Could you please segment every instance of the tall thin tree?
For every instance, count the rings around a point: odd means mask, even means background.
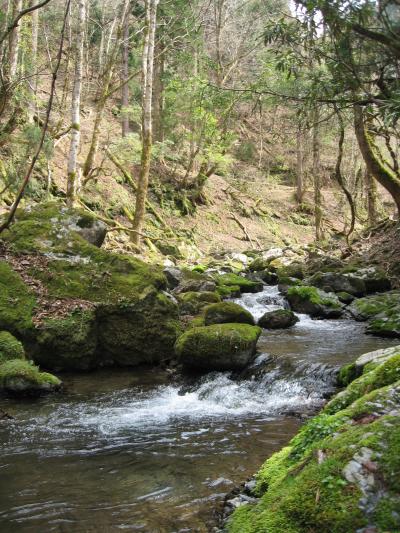
[[[160,0],[146,0],[146,11],[145,34],[142,61],[142,76],[143,84],[142,107],[142,143],[141,166],[136,197],[136,203],[132,239],[134,245],[139,246],[141,238],[142,229],[144,224],[145,212],[150,170],[152,147],[152,105],[153,83],[154,59],[155,37],[157,21],[157,7]]]
[[[78,0],[76,48],[75,55],[75,71],[71,105],[71,138],[68,162],[67,167],[67,200],[69,205],[73,205],[75,201],[80,178],[80,170],[78,167],[78,156],[80,144],[80,113],[81,101],[84,43],[86,11],[86,0]]]

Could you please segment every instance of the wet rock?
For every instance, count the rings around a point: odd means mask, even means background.
[[[222,302],[209,305],[204,310],[204,324],[207,325],[227,323],[241,323],[254,325],[254,319],[250,312],[249,312],[241,306],[232,302]]]
[[[255,353],[257,341],[261,333],[261,329],[255,326],[251,326],[246,324],[219,324],[209,326],[194,328],[184,333],[177,341],[175,347],[175,351],[180,361],[184,366],[204,370],[236,370],[244,368],[252,359]]]
[[[326,293],[314,287],[306,286],[295,286],[289,288],[286,296],[292,310],[299,313],[304,313],[317,318],[339,318],[343,313],[343,305],[334,293]]]
[[[284,309],[280,309],[271,311],[264,314],[258,321],[258,325],[263,328],[268,329],[285,329],[290,327],[296,324],[299,320],[298,318],[292,311]]]

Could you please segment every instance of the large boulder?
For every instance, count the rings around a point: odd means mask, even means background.
[[[279,309],[274,311],[266,312],[258,321],[258,325],[263,328],[268,329],[285,329],[290,327],[296,324],[300,320],[291,310],[283,309]]]
[[[316,318],[339,318],[343,313],[343,305],[334,293],[326,293],[314,287],[306,286],[293,286],[288,289],[286,296],[292,310],[299,313],[304,313]]]
[[[175,350],[180,362],[186,367],[204,370],[237,370],[242,369],[247,366],[255,354],[257,341],[261,333],[261,329],[259,327],[246,324],[218,324],[209,326],[193,328],[189,330],[178,339],[175,346]]]
[[[23,396],[28,395],[40,395],[54,392],[60,389],[62,383],[57,377],[45,372],[40,372],[39,368],[28,361],[19,359],[15,359],[4,362],[0,366],[0,393],[11,395]]]
[[[84,370],[110,364],[136,365],[143,363],[157,363],[173,356],[174,343],[180,331],[177,302],[163,293],[168,284],[160,268],[150,266],[130,255],[114,254],[96,247],[84,239],[71,220],[84,215],[80,212],[52,203],[27,210],[19,210],[14,224],[1,235],[10,250],[9,261],[0,261],[0,328],[10,332],[22,340],[29,356],[47,368],[61,370]],[[13,250],[22,255],[12,257]]]
[[[308,284],[319,288],[327,292],[333,292],[337,293],[341,292],[345,292],[354,296],[359,297],[365,295],[367,291],[365,283],[363,279],[353,274],[346,274],[334,272],[327,272],[325,273],[317,273],[307,280]]]
[[[241,323],[254,325],[254,319],[251,313],[238,304],[231,302],[222,302],[209,305],[204,309],[204,321],[205,325],[228,323]]]

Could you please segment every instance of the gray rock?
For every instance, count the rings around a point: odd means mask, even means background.
[[[290,327],[296,324],[299,320],[298,318],[292,311],[284,309],[280,309],[271,311],[264,314],[258,321],[258,325],[263,328],[268,329],[285,329]]]
[[[183,279],[183,275],[182,271],[178,268],[174,267],[166,267],[163,271],[165,276],[166,276],[168,287],[171,289],[175,289]]]

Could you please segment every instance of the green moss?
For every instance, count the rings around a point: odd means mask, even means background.
[[[8,332],[4,331],[0,331],[0,364],[8,360],[13,359],[25,359],[25,352],[22,343],[19,341],[12,335]]]
[[[251,262],[249,266],[249,270],[253,272],[257,272],[267,270],[270,262],[270,260],[266,260],[261,257],[258,257]]]
[[[219,285],[216,287],[216,291],[221,297],[226,298],[227,298],[240,295],[240,287],[237,285],[228,286],[224,285]]]
[[[181,313],[186,314],[196,315],[205,307],[211,303],[217,303],[221,301],[220,295],[215,292],[191,292],[182,293],[178,295],[178,300],[180,305]]]
[[[333,309],[340,309],[340,304],[333,297],[329,297],[322,295],[320,291],[316,287],[306,286],[291,286],[288,291],[288,296],[295,296],[304,301],[308,301],[313,304],[318,305],[324,306]]]
[[[218,286],[235,287],[239,287],[242,292],[257,292],[260,287],[260,283],[249,280],[239,275],[231,273],[226,273],[228,274],[217,275],[215,279]]]
[[[36,302],[34,295],[29,290],[20,277],[6,262],[0,260],[0,329],[5,329],[19,336],[29,336],[32,332],[33,327],[32,318]]]
[[[205,325],[228,323],[241,323],[254,325],[254,318],[248,311],[239,305],[232,302],[222,302],[209,305],[204,309],[204,319]]]
[[[0,367],[0,388],[6,389],[13,385],[10,384],[15,382],[15,380],[22,380],[27,383],[27,385],[33,388],[50,386],[54,387],[58,387],[61,385],[61,381],[55,376],[51,374],[43,372],[40,372],[39,368],[29,361],[18,359],[5,362]]]
[[[339,370],[337,381],[338,386],[342,387],[346,387],[348,385],[353,381],[359,376],[359,372],[357,367],[354,362],[349,364],[345,365]]]
[[[98,358],[96,353],[97,345],[97,328],[95,310],[80,311],[82,310],[76,310],[69,315],[63,318],[53,319],[46,319],[38,329],[37,338],[38,349],[34,360],[43,365],[56,370],[86,370],[98,366]]]
[[[256,343],[261,332],[261,328],[245,324],[218,324],[190,329],[179,337],[175,345],[175,352],[177,356],[183,364],[196,367],[209,369],[224,369],[243,368],[249,361],[252,355],[255,353]]]
[[[207,269],[207,267],[208,266],[199,264],[193,267],[192,272],[204,273]]]
[[[323,410],[328,413],[334,413],[346,407],[365,394],[371,391],[385,386],[400,380],[400,354],[392,357],[374,369],[364,374],[350,383],[346,390],[334,397]]]

